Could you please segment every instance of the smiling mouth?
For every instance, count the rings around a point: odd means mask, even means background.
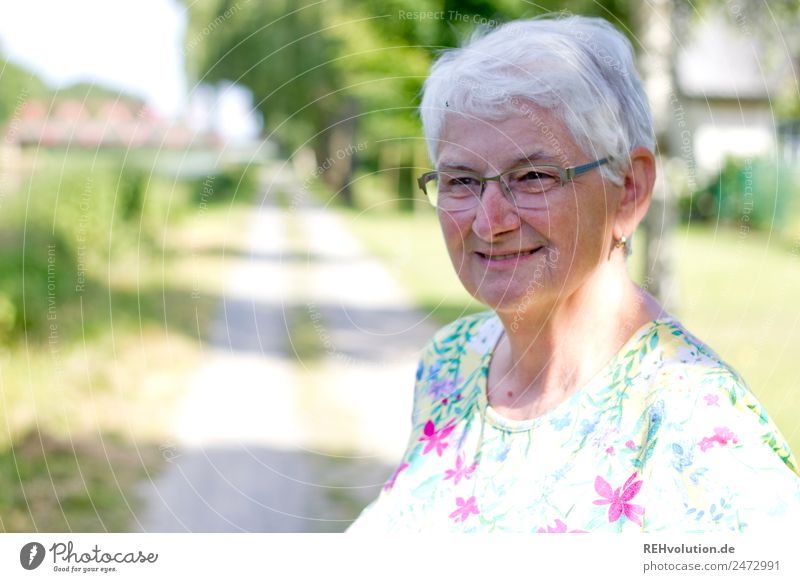
[[[498,261],[512,259],[531,255],[535,253],[543,247],[538,247],[531,250],[521,251],[514,253],[502,254],[498,254],[490,255],[476,251],[476,253],[482,258],[493,261]]]

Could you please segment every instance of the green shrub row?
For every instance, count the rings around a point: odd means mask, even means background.
[[[27,333],[30,339],[46,340],[49,327],[48,318],[54,311],[67,312],[92,285],[105,278],[110,263],[127,254],[135,253],[141,262],[161,252],[160,243],[170,224],[207,205],[249,199],[255,189],[255,169],[231,167],[212,172],[203,179],[177,177],[154,172],[145,164],[127,163],[120,157],[76,154],[38,156],[34,169],[18,181],[13,191],[5,194],[0,207],[0,344],[13,342]]]
[[[800,180],[797,169],[778,160],[765,158],[728,158],[716,179],[707,188],[680,199],[680,212],[684,221],[714,221],[745,230],[754,229],[783,232],[794,227],[798,221],[797,215],[800,211],[797,190]]]

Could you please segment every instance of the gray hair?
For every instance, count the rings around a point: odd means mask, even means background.
[[[535,19],[514,21],[493,29],[479,28],[464,47],[444,51],[435,62],[424,85],[420,113],[431,159],[435,163],[438,157],[439,142],[447,112],[457,112],[485,119],[501,119],[515,113],[531,114],[528,102],[551,111],[563,121],[578,145],[592,158],[611,157],[612,163],[602,167],[603,176],[621,186],[631,149],[641,145],[655,152],[653,124],[648,101],[634,66],[632,45],[617,29],[603,19],[578,16],[547,15]]]

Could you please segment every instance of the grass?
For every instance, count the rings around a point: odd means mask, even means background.
[[[168,219],[157,212],[148,232],[132,230],[102,258],[102,252],[87,259],[85,288],[79,294],[74,287],[76,262],[66,249],[77,239],[66,221],[51,281],[57,289],[53,312],[46,312],[44,275],[27,278],[27,309],[34,324],[16,336],[0,341],[0,531],[130,531],[137,503],[137,484],[156,475],[165,462],[160,450],[169,446],[174,412],[192,374],[205,357],[202,344],[216,310],[227,267],[224,252],[245,248],[246,225],[250,212],[245,195],[239,203],[210,205],[201,211],[189,200],[177,201]],[[104,226],[99,214],[109,193],[97,179],[89,212],[91,224]],[[5,277],[19,280],[29,271],[14,271],[14,247],[6,247]],[[28,245],[32,230],[47,233],[42,221],[27,223]],[[7,213],[2,218],[19,232],[21,222]],[[148,239],[145,244],[137,244],[138,234]],[[65,188],[64,199],[73,191]]]
[[[800,249],[766,233],[750,232],[744,239],[735,231],[699,227],[681,230],[677,238],[678,249],[680,290],[678,314],[689,329],[707,343],[740,372],[774,419],[794,450],[800,454],[800,430],[797,420],[800,415],[800,403],[794,395],[800,380],[800,313],[795,302],[800,295]]]
[[[122,438],[111,436],[104,436],[58,439],[34,430],[15,439],[14,446],[0,452],[0,487],[4,493],[0,497],[0,530],[7,532],[36,531],[125,531],[129,529],[131,509],[136,506],[137,500],[130,492],[130,485],[142,479],[143,474],[161,464],[157,449],[151,446],[133,448]]]
[[[800,401],[793,396],[800,381],[800,314],[796,302],[800,294],[800,242],[793,246],[783,238],[753,231],[741,237],[738,230],[694,226],[679,228],[675,238],[679,294],[674,312],[688,328],[742,374],[752,390],[767,409],[794,450],[800,453]],[[341,218],[370,251],[380,258],[419,306],[442,324],[451,321],[462,314],[482,309],[461,287],[447,256],[434,211],[422,205],[413,213],[398,213],[394,202],[381,197],[381,184],[366,181],[359,190],[359,211],[335,206]],[[641,281],[641,237],[637,237],[630,268]]]

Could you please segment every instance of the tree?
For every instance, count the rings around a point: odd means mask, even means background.
[[[341,156],[342,145],[390,139],[401,152],[395,157],[401,176],[421,157],[417,153],[423,147],[416,112],[420,90],[437,51],[456,45],[476,24],[485,23],[489,26],[512,19],[564,8],[565,3],[549,1],[535,5],[511,0],[388,0],[378,7],[366,0],[303,1],[295,5],[282,0],[243,3],[232,0],[199,0],[188,3],[190,19],[186,50],[190,73],[197,82],[233,81],[252,89],[271,137],[277,139],[290,153],[301,147],[311,146],[321,167],[326,160],[336,160],[335,169],[321,174],[331,186],[347,196],[355,156]],[[627,22],[626,2],[567,1],[566,8],[588,14],[617,15]],[[376,162],[380,157],[375,148],[360,153]],[[426,18],[431,13],[442,16]]]
[[[0,58],[0,126],[5,125],[22,105],[31,98],[45,95],[47,91],[45,84],[33,73],[21,67]]]

